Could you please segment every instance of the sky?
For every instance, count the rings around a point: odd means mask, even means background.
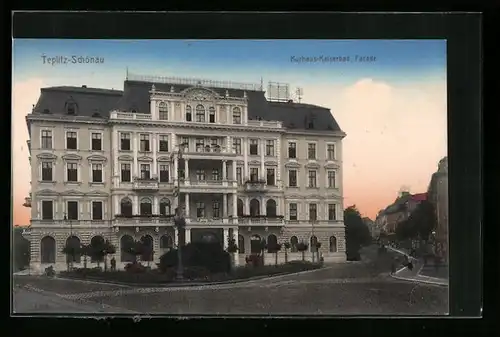
[[[127,70],[131,73],[146,75],[188,77],[249,83],[272,82],[288,83],[292,92],[297,88],[303,88],[302,102],[329,108],[342,129],[348,135],[343,139],[344,206],[356,205],[362,215],[374,219],[378,211],[393,202],[402,186],[414,193],[425,192],[440,159],[447,155],[446,40],[119,40],[35,40],[15,39],[13,43],[12,123],[13,147],[13,224],[29,225],[30,211],[22,205],[30,190],[29,152],[26,143],[29,138],[25,118],[38,98],[42,87],[67,85],[122,89]],[[96,57],[103,61],[99,64],[51,63],[47,60],[58,57],[71,60],[75,57]]]

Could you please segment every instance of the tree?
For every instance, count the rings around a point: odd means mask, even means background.
[[[282,246],[280,243],[270,243],[272,244],[268,244],[267,248],[268,248],[269,253],[274,253],[275,255],[275,266],[279,265],[278,264],[278,252],[281,250]]]
[[[283,246],[285,250],[285,263],[288,263],[288,251],[291,247],[291,246],[290,242],[286,242],[282,244],[284,245]]]
[[[371,237],[369,229],[363,220],[360,213],[357,209],[355,205],[347,207],[344,211],[344,220],[346,235],[346,253],[348,260],[359,260],[360,258],[359,253],[361,246],[371,244]]]
[[[71,270],[70,269],[71,264],[72,265],[76,258],[76,256],[80,254],[80,247],[78,247],[72,246],[70,242],[67,242],[63,249],[62,248],[62,253],[66,255],[67,271]]]
[[[238,247],[234,238],[228,237],[228,243],[227,252],[231,254],[232,260],[233,261],[235,261],[236,258],[235,255],[237,253],[238,249]]]
[[[81,244],[80,249],[80,251],[84,258],[84,269],[87,269],[87,257],[91,256],[92,252],[92,249],[90,245],[85,244]]]
[[[129,241],[131,242],[127,242],[122,248],[122,251],[131,255],[134,257],[133,263],[137,263],[137,257],[143,254],[144,248],[144,244],[140,241]]]
[[[108,240],[107,240],[103,242],[98,242],[98,243],[91,247],[92,252],[92,256],[98,263],[98,267],[100,261],[104,260],[104,268],[106,272],[107,270],[107,255],[111,255],[116,253],[116,249],[112,243]]]
[[[320,263],[320,258],[319,249],[320,249],[322,244],[320,243],[322,242],[316,242],[316,250],[317,258],[317,262]]]
[[[303,242],[299,242],[297,245],[297,250],[302,253],[302,261],[306,260],[305,259],[305,251],[307,251],[309,247],[308,244],[307,244]]]
[[[24,269],[25,267],[29,266],[30,260],[30,241],[28,240],[22,235],[23,231],[23,227],[15,227],[14,230],[13,244],[14,248],[14,269],[15,271]]]
[[[420,238],[427,241],[433,229],[436,228],[437,220],[435,208],[433,204],[429,200],[424,200],[419,203],[413,213],[410,215],[409,220],[412,224],[412,226],[416,235],[420,236]]]

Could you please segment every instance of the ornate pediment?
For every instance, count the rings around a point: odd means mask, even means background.
[[[301,199],[305,198],[303,196],[292,194],[294,195],[286,195],[286,199]]]
[[[42,190],[41,190],[35,193],[38,196],[58,196],[59,194],[59,193],[52,190],[46,189]]]
[[[61,193],[61,195],[80,196],[84,196],[84,193],[81,192],[76,190],[68,190]]]
[[[91,191],[85,194],[88,196],[104,197],[108,197],[110,195],[107,193],[102,191],[94,190],[96,191]]]
[[[123,161],[133,161],[133,157],[129,155],[122,155],[118,157],[118,160]]]
[[[244,165],[244,161],[242,160],[237,160],[237,165]]]
[[[309,195],[304,198],[308,199],[322,199],[324,198],[320,195],[314,194],[316,195]]]
[[[192,88],[185,89],[182,93],[188,100],[201,101],[209,101],[218,98],[218,94],[214,91],[210,89],[198,87],[190,87]]]
[[[38,160],[39,159],[50,160],[56,160],[57,158],[58,157],[51,153],[41,153],[37,155]]]
[[[103,156],[99,155],[91,155],[87,157],[88,162],[89,161],[104,162],[108,161],[107,160],[107,158]]]
[[[324,168],[327,169],[336,169],[340,168],[340,165],[335,163],[328,163],[324,165]]]
[[[161,156],[157,158],[157,161],[162,162],[169,162],[171,161],[170,156]]]
[[[250,165],[260,165],[260,161],[252,160],[247,163]]]
[[[79,161],[83,158],[81,156],[74,154],[67,154],[62,156],[62,159],[66,161]]]
[[[300,164],[299,164],[296,162],[287,162],[285,165],[285,167],[290,168],[300,168]]]
[[[278,166],[278,163],[275,161],[267,161],[266,160],[265,165],[272,166]]]
[[[142,157],[138,157],[138,161],[147,162],[152,162],[153,160],[152,158],[145,156],[140,156]]]
[[[320,167],[321,166],[317,163],[314,163],[312,162],[305,165],[306,168],[315,169],[319,169]]]

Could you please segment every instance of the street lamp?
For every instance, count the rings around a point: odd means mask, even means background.
[[[177,280],[183,280],[183,272],[182,255],[181,248],[182,244],[181,239],[181,232],[185,227],[186,222],[184,216],[183,218],[182,212],[180,206],[180,164],[179,162],[182,157],[182,149],[184,144],[182,144],[178,147],[177,156],[178,161],[177,168],[177,186],[174,195],[177,199],[177,208],[175,209],[174,224],[178,231],[177,236],[178,246],[177,253],[178,257]],[[171,158],[174,162],[174,153],[173,151]]]

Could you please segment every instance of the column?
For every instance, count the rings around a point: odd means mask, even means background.
[[[244,214],[249,215],[250,213],[250,200],[248,196],[245,196],[244,199]]]
[[[232,163],[232,175],[231,180],[236,181],[237,171],[237,164],[236,160],[233,160]]]
[[[175,183],[178,178],[178,158],[179,157],[175,156],[174,161],[174,166],[172,174],[174,182]]]
[[[227,170],[227,164],[226,160],[223,160],[222,163],[222,180],[225,181],[227,180],[227,174],[226,176]]]
[[[189,162],[189,160],[188,159],[184,159],[185,166],[184,173],[184,181],[187,186],[190,182]]]
[[[187,244],[191,242],[191,229],[189,228],[185,228],[185,244]]]
[[[113,152],[113,177],[112,181],[114,182],[114,186],[119,186],[120,166],[118,159],[119,153],[118,155],[119,147],[119,140],[118,131],[114,128],[112,132],[113,140],[112,144]]]
[[[230,105],[226,105],[225,108],[226,108],[226,112],[227,124],[233,124],[232,114],[232,110]]]
[[[226,142],[225,151],[228,152],[232,151],[232,146],[231,137],[229,136],[226,137]]]
[[[133,196],[133,215],[135,215],[139,214],[139,199],[138,195],[134,195],[136,196]]]
[[[137,137],[137,133],[134,132],[132,138],[132,144],[134,163],[133,161],[134,166],[133,171],[133,175],[134,177],[138,177],[140,176],[139,172],[138,163],[137,157],[138,159]]]
[[[228,228],[224,228],[223,231],[224,250],[226,250],[228,247],[229,229]]]
[[[266,175],[265,170],[265,141],[264,139],[260,139],[260,177],[258,178],[265,180]]]
[[[150,102],[150,113],[153,121],[158,119],[156,112],[156,101],[153,99],[151,99]]]
[[[239,234],[238,227],[237,227],[233,229],[233,233],[234,239],[235,244],[238,246],[239,242],[238,238]],[[234,261],[235,266],[238,266],[239,264],[239,253],[237,252],[234,256],[235,260]]]
[[[281,142],[281,138],[277,138],[276,143],[275,155],[277,159],[278,166],[276,170],[276,180],[280,182],[281,182]],[[282,186],[283,186],[282,182],[281,185]]]
[[[248,164],[248,148],[249,146],[247,137],[245,137],[243,138],[242,139],[243,152],[244,160],[244,166],[243,179],[245,182],[245,180],[249,179]]]
[[[153,202],[152,209],[152,213],[155,215],[159,214],[159,208],[158,210],[159,203],[158,196],[153,196]]]
[[[174,246],[177,247],[178,247],[179,239],[179,231],[176,227],[174,230]]]
[[[154,133],[153,133],[151,138],[152,144],[153,159],[152,168],[152,176],[155,177],[157,176],[157,142],[157,135]]]
[[[260,215],[266,215],[266,204],[265,200],[266,201],[264,197],[262,195],[260,202]]]
[[[237,218],[237,194],[235,193],[234,192],[232,196],[233,210],[232,208],[233,213],[233,217],[236,218]]]
[[[225,193],[223,193],[223,200],[222,204],[223,210],[223,217],[224,219],[228,217],[227,211],[228,205],[227,198],[227,194]]]
[[[116,215],[121,213],[120,206],[120,196],[116,195],[113,196],[114,204],[114,214],[112,216],[114,219],[115,215]]]
[[[190,202],[189,193],[185,193],[185,215],[186,219],[189,219],[190,217]]]

